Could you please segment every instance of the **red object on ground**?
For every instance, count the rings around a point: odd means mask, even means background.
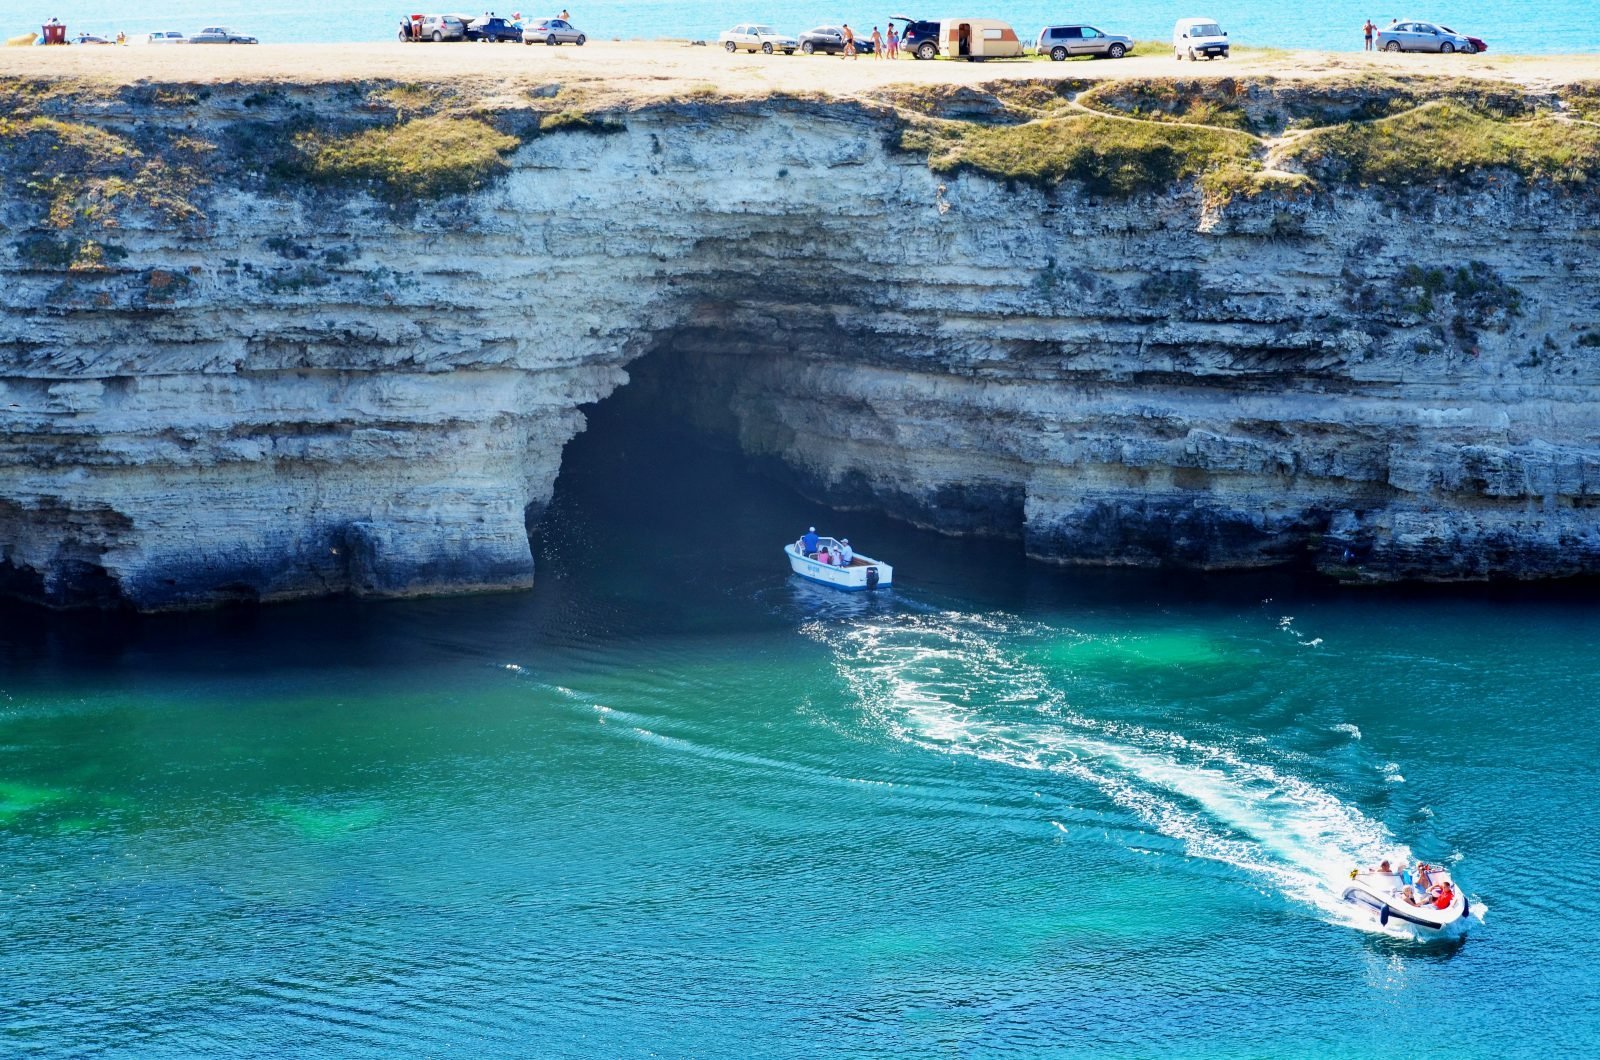
[[[42,26],[43,34],[43,43],[47,45],[66,45],[66,26],[62,24],[46,25]]]

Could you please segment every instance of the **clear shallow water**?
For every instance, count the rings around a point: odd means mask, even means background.
[[[1564,53],[1600,51],[1600,37],[1589,0],[1547,0],[1537,5],[1499,0],[1453,0],[1445,5],[1410,7],[1337,0],[1312,6],[1252,1],[1195,4],[1186,0],[1104,0],[1089,11],[1075,12],[1044,0],[1012,0],[974,12],[1004,19],[1031,39],[1043,25],[1084,18],[1106,30],[1145,39],[1169,40],[1175,19],[1200,14],[1218,18],[1240,44],[1360,50],[1361,28],[1368,17],[1381,26],[1395,19],[1430,18],[1489,41],[1492,53]],[[5,7],[5,35],[23,32],[53,15],[68,23],[69,29],[137,33],[174,29],[190,34],[204,25],[227,24],[272,43],[392,39],[402,15],[439,8],[374,0],[352,0],[333,11],[301,0],[147,0],[138,4],[97,0],[31,2]],[[566,4],[576,22],[592,39],[709,38],[741,21],[765,21],[789,33],[844,20],[869,31],[895,14],[938,19],[958,12],[936,6],[888,5],[875,12],[857,4],[779,3],[774,0],[686,2],[682,0],[601,0]],[[522,14],[554,14],[564,7],[558,4],[522,6]],[[481,8],[467,4],[445,9],[479,14]],[[493,9],[505,15],[519,11],[515,3]]]
[[[1517,598],[1336,594],[1287,579],[1201,579],[1056,572],[1018,561],[1009,548],[945,540],[862,515],[827,520],[895,560],[904,588],[872,599],[809,588],[783,576],[778,543],[820,510],[725,458],[676,444],[607,436],[604,419],[576,447],[540,543],[542,582],[532,594],[374,605],[337,602],[127,624],[0,612],[0,1052],[220,1055],[926,1055],[1379,1056],[1426,1046],[1466,1057],[1588,1051],[1600,1035],[1590,943],[1600,925],[1594,878],[1596,612],[1584,592]],[[1356,858],[1400,848],[1451,863],[1486,917],[1463,941],[1418,945],[1352,928],[1324,884]]]

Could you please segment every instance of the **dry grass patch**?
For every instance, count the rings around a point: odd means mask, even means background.
[[[1084,115],[1005,126],[920,122],[902,132],[901,148],[928,154],[929,166],[938,172],[974,171],[994,178],[1050,186],[1068,180],[1082,183],[1091,193],[1119,197],[1160,191],[1225,165],[1253,166],[1256,140],[1242,133],[1174,124],[1157,124]]]
[[[439,116],[422,118],[340,137],[313,132],[300,133],[293,141],[305,176],[323,183],[371,182],[377,186],[386,198],[411,199],[470,192],[483,186],[507,166],[505,158],[521,142],[474,118]]]
[[[1324,182],[1390,186],[1460,180],[1492,170],[1511,171],[1530,181],[1547,181],[1567,185],[1584,184],[1600,175],[1600,128],[1564,122],[1548,115],[1517,121],[1495,118],[1452,102],[1436,102],[1388,119],[1343,125],[1310,133],[1284,150],[1283,159]]]

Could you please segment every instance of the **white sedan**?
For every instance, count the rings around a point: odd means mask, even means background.
[[[718,39],[730,53],[745,50],[753,52],[758,50],[768,55],[779,49],[790,56],[797,50],[799,44],[796,38],[780,34],[770,26],[758,24],[742,24],[720,34]]]

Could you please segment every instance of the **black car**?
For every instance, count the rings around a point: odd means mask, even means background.
[[[505,41],[518,42],[522,41],[522,31],[507,20],[498,16],[471,22],[467,28],[467,39],[494,42],[501,42]]]
[[[917,59],[926,60],[936,58],[939,54],[940,21],[914,20],[904,16],[891,16],[890,22],[905,22],[899,45],[900,50],[909,52]]]
[[[798,35],[800,51],[805,54],[821,53],[828,54],[843,54],[844,42],[841,26],[819,26]],[[870,54],[874,51],[870,37],[864,40],[858,32],[855,39],[855,47],[858,54]]]

